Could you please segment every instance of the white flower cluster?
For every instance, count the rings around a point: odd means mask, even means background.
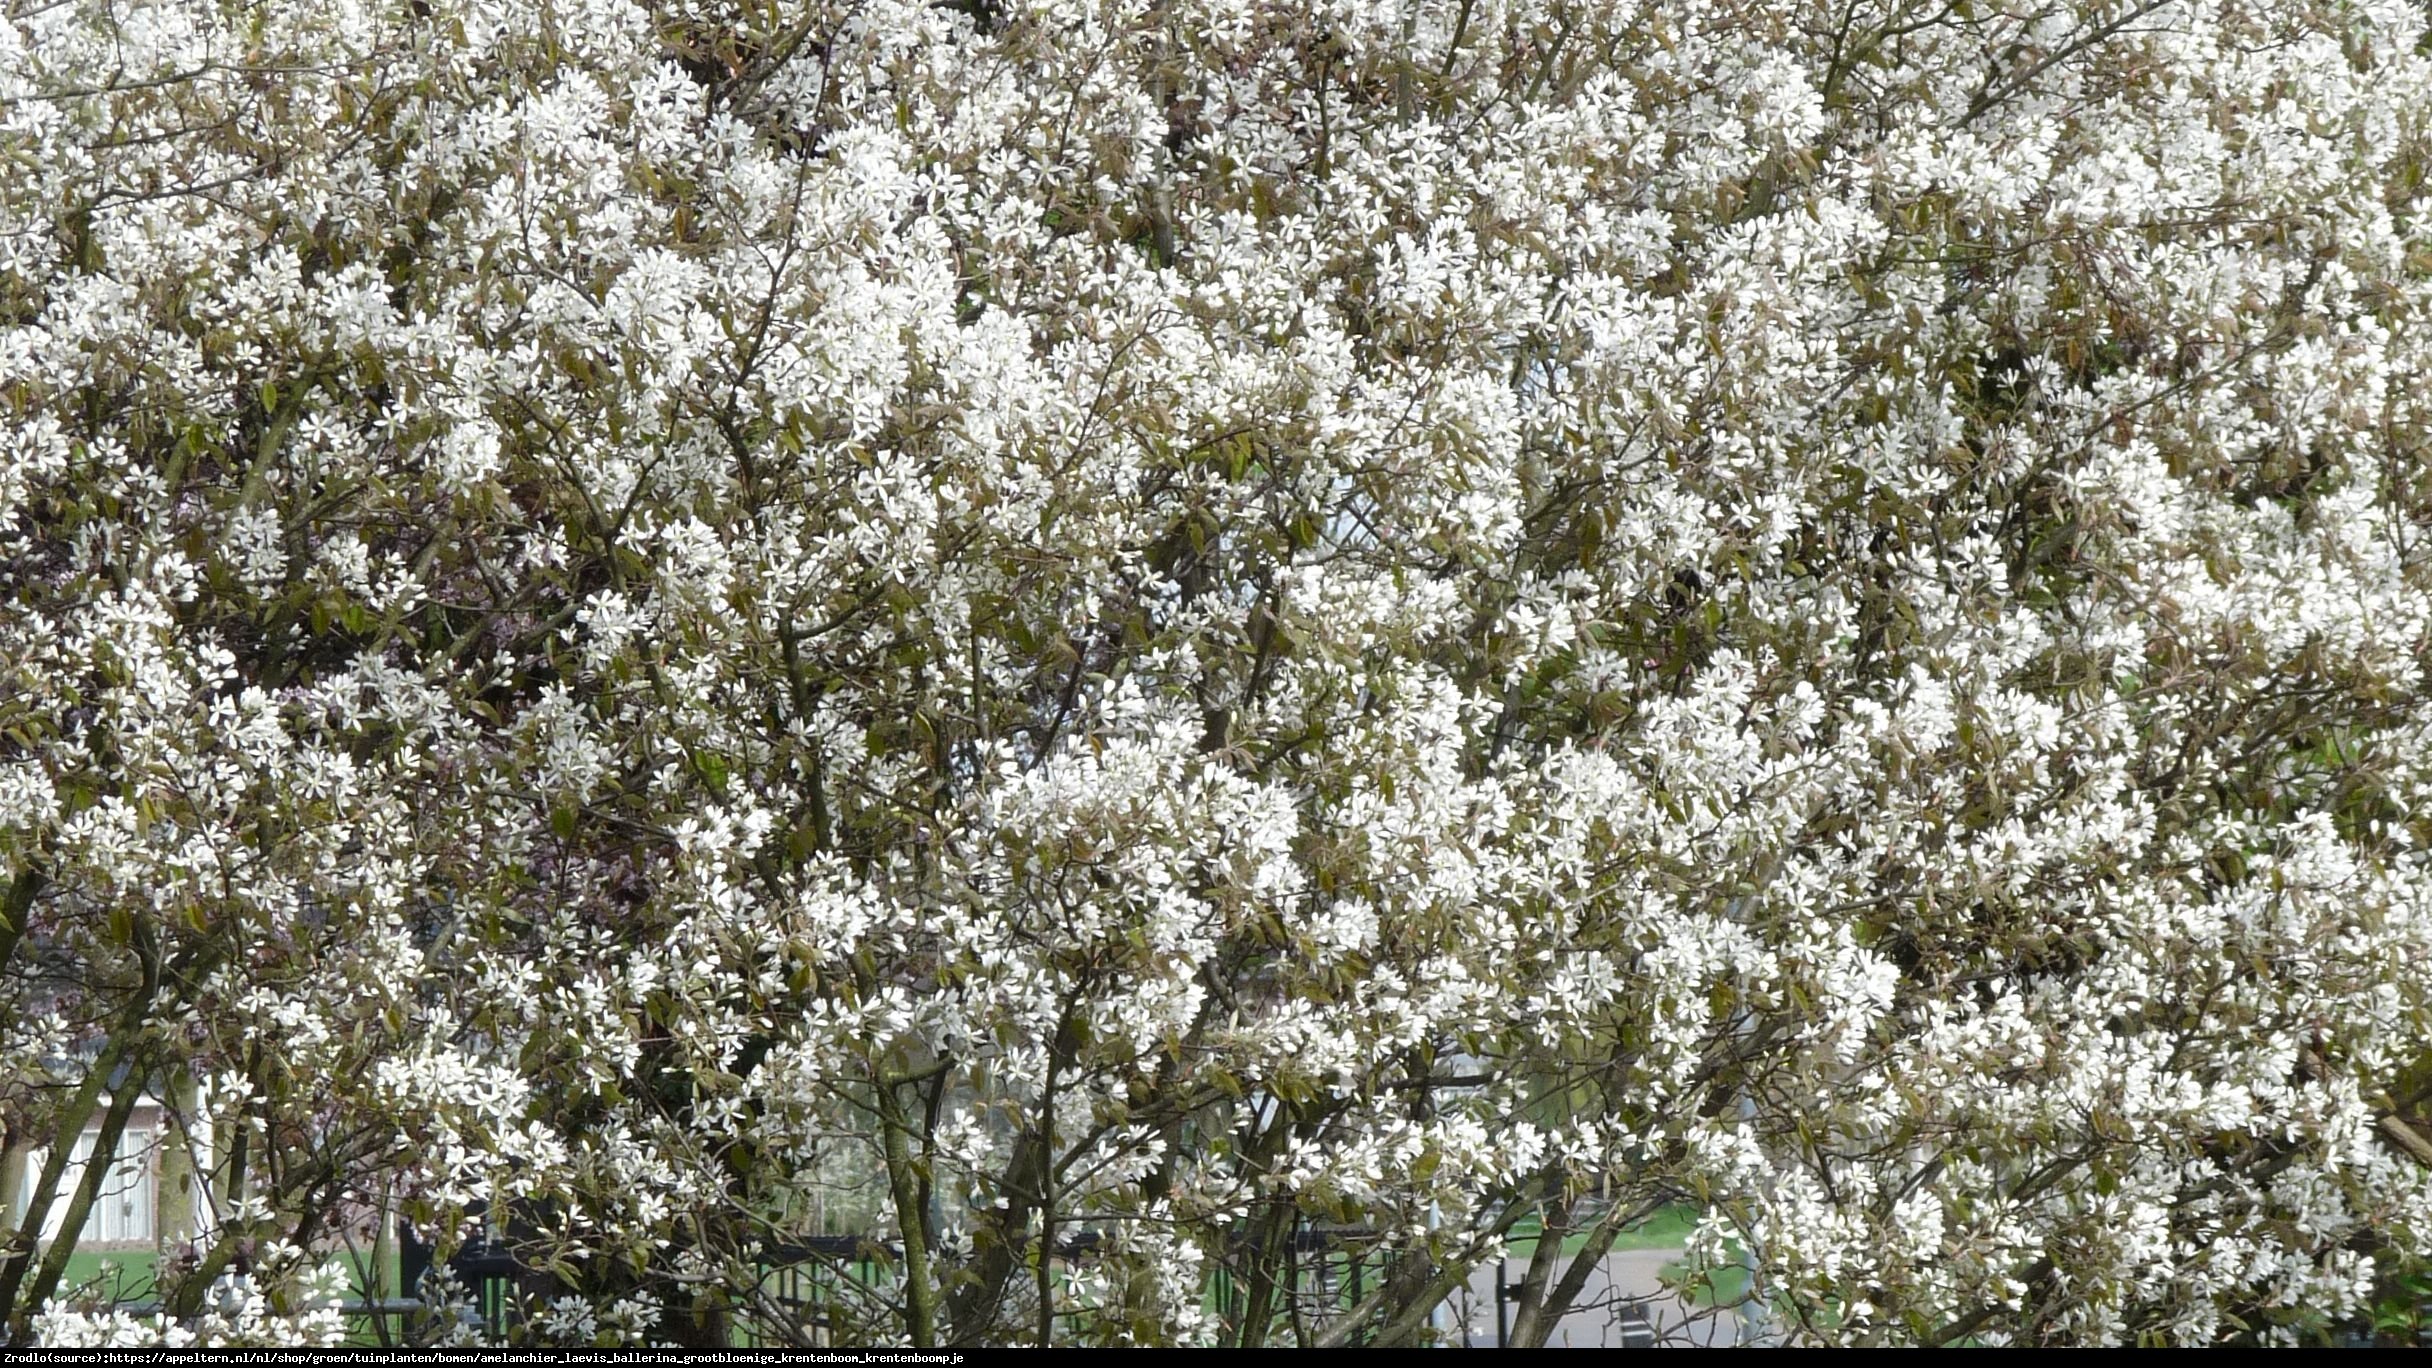
[[[54,1303],[33,1318],[34,1342],[45,1348],[85,1348],[226,1349],[252,1347],[331,1347],[341,1343],[348,1327],[338,1308],[346,1277],[340,1265],[312,1261],[294,1246],[274,1243],[264,1247],[262,1261],[251,1274],[229,1276],[214,1284],[201,1304],[200,1315],[183,1321],[111,1310],[85,1311]]]
[[[2432,178],[2427,15],[2404,0],[1362,0],[772,0],[59,0],[0,19],[0,1136],[12,1151],[70,1144],[139,1076],[212,1139],[201,1262],[164,1276],[161,1324],[61,1308],[58,1270],[0,1251],[0,1336],[64,1344],[325,1340],[324,1312],[231,1276],[239,1249],[407,1215],[452,1250],[486,1224],[530,1269],[534,1342],[880,1339],[916,1343],[1416,1343],[1440,1300],[1528,1223],[1595,1243],[1633,1212],[1696,1203],[1703,1261],[1751,1260],[1755,1301],[1781,1337],[1856,1342],[2204,1342],[2313,1336],[2432,1250],[2432,691]],[[1513,1333],[1539,1340],[1582,1285],[1563,1267],[1528,1294]],[[767,1272],[771,1249],[809,1264],[815,1308]]]

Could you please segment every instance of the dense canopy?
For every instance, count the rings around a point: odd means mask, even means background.
[[[36,1203],[0,1256],[8,1342],[301,1341],[345,1334],[326,1254],[404,1216],[450,1251],[492,1227],[530,1271],[529,1342],[1418,1343],[1450,1332],[1438,1305],[1516,1232],[1541,1229],[1512,1332],[1541,1339],[1615,1230],[1676,1203],[1703,1212],[1692,1271],[1747,1261],[1749,1325],[1786,1342],[2206,1342],[2312,1336],[2432,1246],[2432,696],[2432,260],[2427,12],[2402,0],[7,0],[0,67],[0,1119]],[[96,1190],[62,1162],[79,1133],[122,1127],[140,1088],[166,1100],[195,1161],[199,1238],[161,1266],[160,1317],[77,1299],[67,1260]],[[814,1326],[766,1274],[776,1251],[837,1264]],[[1295,1259],[1362,1269],[1321,1289]]]

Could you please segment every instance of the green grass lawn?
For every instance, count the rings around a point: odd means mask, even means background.
[[[114,1295],[117,1300],[144,1300],[151,1295],[159,1256],[152,1250],[79,1250],[70,1256],[62,1284],[63,1291],[93,1286],[103,1295]],[[385,1270],[379,1297],[397,1297],[394,1255]],[[364,1296],[364,1267],[350,1267],[350,1295]],[[332,1254],[332,1262],[346,1260],[345,1254]]]
[[[1624,1230],[1617,1235],[1612,1248],[1617,1251],[1674,1248],[1683,1247],[1701,1215],[1695,1208],[1685,1205],[1677,1205],[1664,1209],[1644,1223]]]
[[[142,1302],[154,1299],[158,1255],[153,1250],[78,1250],[70,1256],[60,1287],[62,1297],[119,1303]],[[349,1266],[349,1300],[366,1299],[366,1268],[342,1253],[334,1253],[330,1260]],[[382,1343],[369,1318],[351,1318],[346,1344],[371,1347]],[[384,1268],[377,1299],[398,1296],[393,1252]]]
[[[1744,1300],[1751,1280],[1746,1268],[1736,1265],[1729,1265],[1712,1271],[1706,1280],[1682,1287],[1684,1298],[1694,1307],[1733,1306]],[[1665,1265],[1662,1275],[1667,1282],[1676,1282],[1688,1272],[1684,1263],[1676,1261]]]
[[[87,1289],[105,1299],[121,1301],[148,1300],[153,1294],[158,1258],[153,1250],[78,1250],[70,1256],[61,1286],[63,1293]],[[332,1253],[330,1261],[349,1265],[349,1295],[358,1298],[366,1297],[365,1276],[369,1269],[352,1261],[343,1253]],[[397,1297],[395,1260],[392,1252],[383,1271],[383,1286],[375,1293],[379,1297]]]
[[[112,1300],[144,1300],[152,1296],[157,1262],[157,1254],[152,1250],[97,1251],[79,1250],[70,1256],[61,1285],[62,1293],[89,1288],[97,1295]]]
[[[1618,1232],[1610,1248],[1616,1251],[1681,1248],[1700,1217],[1695,1207],[1676,1205],[1663,1209],[1645,1222]],[[1510,1258],[1519,1259],[1534,1256],[1540,1225],[1533,1217],[1515,1225],[1510,1244]],[[1562,1249],[1564,1256],[1573,1255],[1586,1247],[1586,1234],[1572,1234],[1565,1238]]]

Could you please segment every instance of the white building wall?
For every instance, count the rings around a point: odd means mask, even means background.
[[[155,1238],[158,1207],[157,1168],[160,1107],[148,1098],[140,1102],[123,1133],[78,1244],[152,1243]],[[41,1238],[47,1242],[59,1235],[69,1197],[81,1182],[95,1150],[98,1129],[88,1129],[76,1142],[46,1218]],[[27,1156],[18,1192],[8,1194],[12,1213],[27,1212],[48,1159],[48,1151],[37,1149]]]

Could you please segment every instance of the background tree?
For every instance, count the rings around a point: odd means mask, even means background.
[[[1525,1222],[1541,1229],[1513,1333],[1548,1334],[1615,1230],[1672,1201],[1701,1206],[1705,1263],[1747,1248],[1786,1338],[1900,1342],[2286,1339],[2353,1312],[2426,1238],[2428,632],[2424,14],[2396,0],[1234,3],[72,0],[11,4],[0,35],[0,866],[0,1112],[21,1151],[120,1126],[133,1080],[193,1080],[188,1132],[215,1136],[213,1237],[165,1276],[165,1324],[56,1309],[72,1238],[0,1252],[10,1340],[334,1335],[310,1249],[399,1211],[453,1244],[496,1220],[536,1275],[532,1339],[803,1336],[941,1343],[1404,1343]],[[833,1262],[814,1328],[765,1271],[776,1258]],[[25,1229],[91,1199],[45,1165]]]

